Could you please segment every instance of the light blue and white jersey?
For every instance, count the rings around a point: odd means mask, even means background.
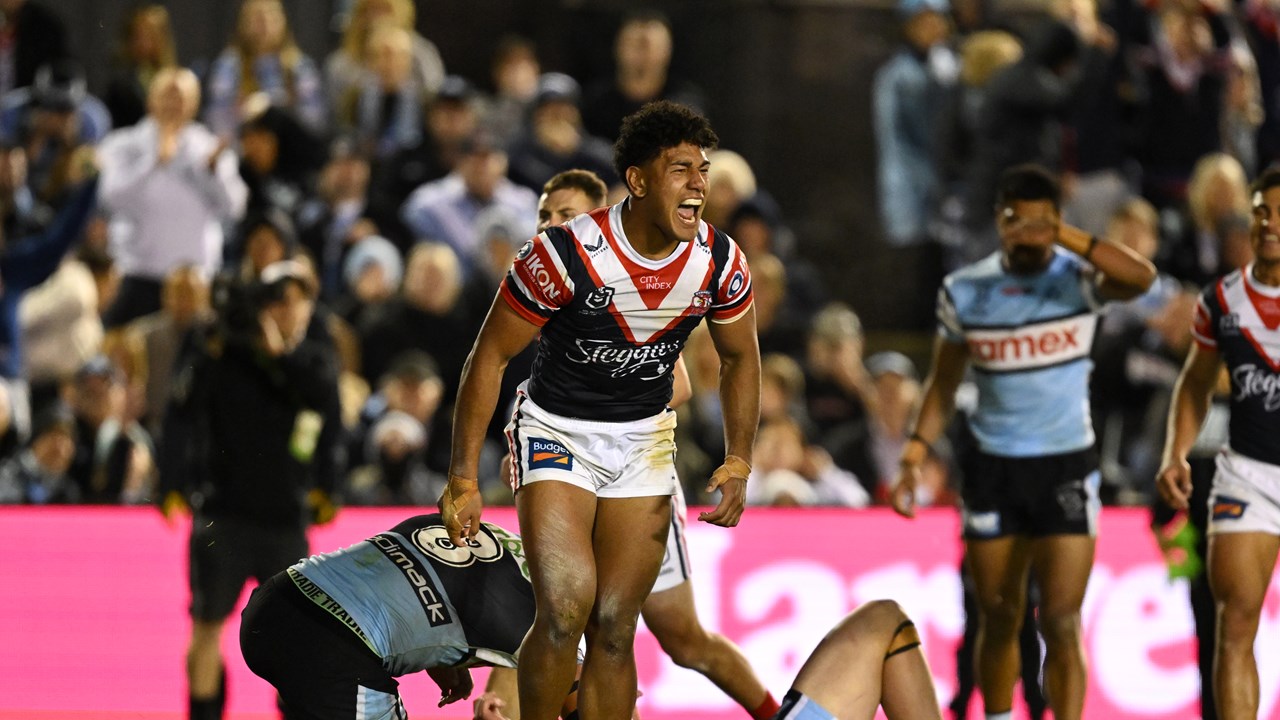
[[[1090,353],[1102,301],[1098,296],[1091,268],[1075,255],[1057,248],[1047,270],[1027,277],[1005,271],[1000,251],[950,274],[944,280],[938,299],[939,334],[947,341],[966,344],[978,391],[977,405],[971,416],[971,427],[983,452],[1006,457],[1044,456],[1082,450],[1094,445],[1094,435],[1090,419],[1088,384],[1092,366]]]
[[[481,532],[463,548],[450,543],[439,514],[411,517],[390,530],[335,552],[309,557],[289,568],[287,572],[304,595],[344,623],[377,654],[393,677],[427,669],[482,664],[515,667],[515,654],[534,617],[534,601],[526,574],[521,538],[493,524],[482,523]]]

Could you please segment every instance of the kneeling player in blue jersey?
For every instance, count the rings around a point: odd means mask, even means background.
[[[1045,690],[1057,720],[1081,719],[1087,676],[1080,629],[1080,610],[1094,557],[1099,483],[1088,404],[1089,357],[1098,311],[1104,301],[1130,299],[1144,292],[1155,279],[1155,267],[1133,251],[1062,223],[1060,212],[1061,191],[1057,180],[1042,168],[1021,165],[1003,172],[997,187],[996,223],[1001,236],[1001,250],[946,277],[938,298],[939,335],[915,428],[902,452],[900,472],[891,496],[896,511],[909,517],[914,514],[914,490],[930,445],[941,437],[954,407],[954,395],[967,367],[972,367],[979,400],[969,420],[979,448],[963,474],[962,520],[967,560],[975,583],[980,615],[974,660],[988,720],[1008,720],[1019,669],[1018,637],[1024,611],[1028,572],[1033,569],[1042,592],[1038,616],[1046,647]]]
[[[278,689],[286,718],[398,720],[408,717],[398,692],[398,677],[425,670],[441,689],[441,706],[467,698],[473,690],[468,668],[483,665],[514,669],[518,649],[533,620],[534,602],[520,537],[488,522],[462,547],[451,542],[439,514],[411,517],[390,530],[336,552],[310,557],[271,578],[255,591],[243,614],[240,642],[247,665]],[[941,718],[931,678],[914,625],[895,602],[875,600],[843,619],[822,641],[801,670],[775,718],[779,720],[830,720],[834,718],[872,718],[881,704],[890,720]],[[509,672],[505,683],[499,680],[474,708],[476,720],[503,720],[517,705]],[[576,707],[576,698],[569,697],[564,707]]]

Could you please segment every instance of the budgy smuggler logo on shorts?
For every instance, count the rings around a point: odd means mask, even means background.
[[[567,470],[572,470],[573,464],[573,456],[563,445],[551,440],[540,438],[530,438],[528,445],[528,466],[529,470],[549,468]]]

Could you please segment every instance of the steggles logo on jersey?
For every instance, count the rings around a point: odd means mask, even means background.
[[[576,339],[575,344],[576,352],[568,353],[568,360],[579,364],[600,366],[616,378],[646,372],[640,379],[656,379],[664,376],[670,371],[680,350],[680,343],[663,341],[637,347],[627,344],[618,344],[605,340]]]
[[[530,470],[546,468],[568,470],[573,470],[573,456],[561,443],[542,438],[530,438],[528,446],[528,466]]]
[[[1237,389],[1234,400],[1243,401],[1255,396],[1263,399],[1264,409],[1268,412],[1273,412],[1280,409],[1280,375],[1268,371],[1253,364],[1243,364],[1232,370],[1232,382]]]

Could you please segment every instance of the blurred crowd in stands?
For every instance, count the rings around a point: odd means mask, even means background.
[[[697,86],[667,73],[674,46],[666,19],[648,11],[617,17],[614,67],[587,79],[543,70],[535,44],[514,36],[498,43],[488,79],[452,75],[432,42],[418,33],[413,0],[353,0],[329,57],[310,58],[295,44],[280,0],[245,0],[224,52],[190,69],[179,66],[169,15],[162,5],[141,6],[129,16],[113,58],[78,58],[60,19],[37,0],[0,2],[0,503],[154,503],[179,481],[161,476],[167,412],[195,338],[233,322],[238,288],[262,285],[265,269],[295,259],[308,297],[305,339],[328,354],[340,420],[335,494],[342,504],[433,505],[445,483],[452,407],[463,363],[506,268],[533,231],[541,185],[558,172],[578,167],[598,173],[622,199],[610,149],[622,118],[653,98],[674,99],[715,115]],[[1094,409],[1110,501],[1143,504],[1150,499],[1170,389],[1187,348],[1195,288],[1249,260],[1247,179],[1280,156],[1280,1],[1116,0],[1099,9],[1092,0],[1054,0],[1007,28],[977,0],[900,0],[904,45],[879,70],[868,111],[874,119],[883,238],[891,245],[934,244],[954,267],[996,249],[991,195],[996,174],[1015,163],[1040,162],[1065,178],[1067,220],[1152,257],[1164,274],[1148,296],[1110,309],[1097,336]],[[706,219],[738,240],[753,269],[763,368],[762,415],[749,503],[862,507],[883,502],[921,389],[920,359],[891,350],[869,353],[858,314],[824,285],[807,249],[744,157],[727,148],[714,150]],[[715,354],[704,331],[685,350],[695,395],[680,411],[679,463],[690,503],[707,503],[700,488],[723,454]],[[957,459],[967,446],[962,419],[949,442],[936,447],[927,474],[929,504],[954,503]],[[500,472],[506,412],[498,411],[481,480],[488,503],[511,502]],[[83,62],[112,63],[111,82],[95,94],[85,80]],[[508,370],[504,403],[528,369],[528,353]]]

